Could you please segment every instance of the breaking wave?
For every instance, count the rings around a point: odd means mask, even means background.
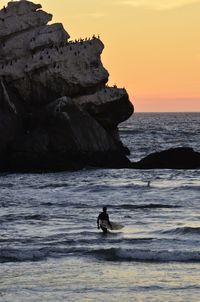
[[[162,250],[160,251],[136,249],[135,250],[131,249],[111,248],[109,249],[101,249],[90,252],[90,254],[92,253],[94,257],[95,257],[101,260],[114,261],[126,261],[149,262],[200,262],[200,252],[194,251],[190,252],[190,251],[177,251]]]
[[[135,249],[129,249],[115,248],[87,250],[86,248],[71,249],[65,248],[56,248],[44,247],[46,248],[34,249],[29,249],[25,250],[6,248],[0,250],[0,263],[9,262],[17,262],[38,261],[42,261],[48,258],[57,258],[70,256],[74,254],[84,257],[90,257],[95,258],[99,260],[105,261],[124,262],[124,261],[147,262],[200,262],[200,251],[194,251],[161,250]]]
[[[168,234],[177,235],[175,234],[182,235],[200,235],[200,227],[190,227],[186,226],[184,227],[180,227],[173,229],[161,232],[164,234]]]

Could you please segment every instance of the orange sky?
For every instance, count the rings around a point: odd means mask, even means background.
[[[200,0],[75,0],[71,1],[67,0],[39,0],[34,2],[41,3],[44,9],[54,15],[53,22],[63,22],[65,28],[70,34],[72,39],[91,36],[95,33],[100,35],[105,47],[102,57],[104,65],[108,70],[110,74],[110,78],[109,85],[116,84],[120,87],[124,87],[128,90],[129,95],[135,106],[135,111],[200,111]],[[1,8],[8,1],[0,0]]]

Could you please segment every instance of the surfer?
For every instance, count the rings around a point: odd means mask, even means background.
[[[110,222],[108,213],[107,212],[107,207],[104,206],[103,208],[103,212],[100,213],[97,219],[97,226],[99,230],[101,228],[104,234],[106,234],[108,230],[107,231],[108,226],[111,230],[112,228],[112,226]]]

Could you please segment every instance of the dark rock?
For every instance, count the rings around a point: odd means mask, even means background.
[[[142,159],[138,162],[134,163],[132,163],[132,168],[141,169],[195,169],[200,168],[200,154],[199,152],[195,152],[192,148],[186,147],[180,147],[178,148],[174,148],[159,152],[153,153]]]
[[[120,90],[124,93],[116,99],[111,100],[104,103],[97,103],[93,102],[84,104],[81,106],[86,110],[103,126],[107,129],[115,129],[119,123],[121,123],[126,120],[133,114],[134,108],[132,103],[130,103],[128,95],[126,91],[124,90]],[[108,92],[106,93],[109,93],[109,91],[107,88]]]
[[[1,42],[0,49],[0,171],[6,170],[13,171],[56,171],[72,169],[77,169],[87,166],[122,168],[131,166],[126,156],[130,150],[121,143],[118,131],[118,124],[130,117],[133,112],[133,106],[130,101],[126,90],[106,86],[109,74],[101,62],[101,54],[104,48],[102,41],[94,36],[90,39],[78,41],[68,41],[69,35],[60,23],[47,24],[52,19],[52,15],[45,12],[41,9],[41,5],[35,4],[29,1],[10,1],[5,9],[0,10],[0,14],[5,20],[0,26],[0,38]]]
[[[31,171],[55,171],[80,169],[85,166],[92,166],[120,168],[121,167],[129,167],[130,163],[123,153],[118,147],[113,139],[97,121],[86,112],[77,107],[70,98],[64,97],[48,105],[38,112],[34,114],[31,122],[32,126],[28,132],[24,135],[17,137],[10,147],[9,152],[9,169],[13,170],[30,172]]]
[[[3,155],[7,153],[8,145],[12,142],[14,138],[20,131],[20,120],[15,106],[11,101],[8,93],[2,81],[0,83],[0,169],[4,169],[5,168],[7,164],[7,160],[6,156]]]

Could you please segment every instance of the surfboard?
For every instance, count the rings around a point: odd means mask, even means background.
[[[104,227],[110,230],[119,230],[123,228],[125,226],[116,222],[110,221],[110,222],[112,226],[112,229],[110,226],[107,222],[108,221],[102,221],[99,223],[103,226],[101,227]]]

